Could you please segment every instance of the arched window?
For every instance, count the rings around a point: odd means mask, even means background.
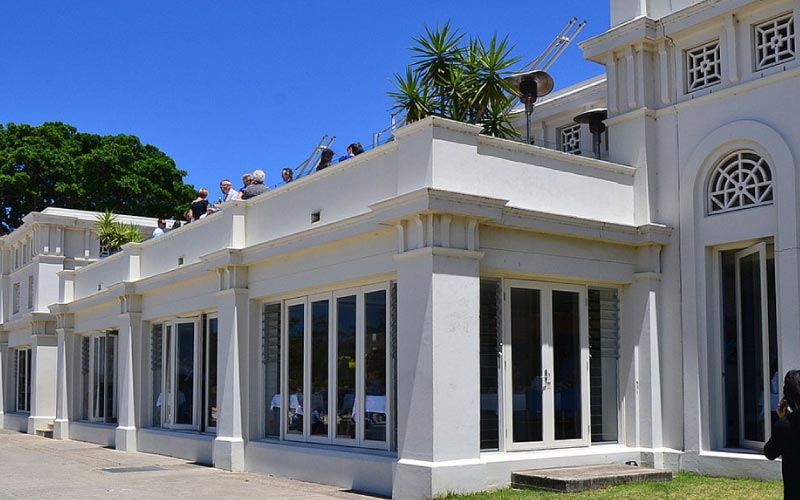
[[[707,206],[708,214],[719,213],[761,205],[770,204],[773,200],[773,179],[771,169],[765,160],[753,151],[747,150],[741,150],[732,153],[725,157],[717,166],[713,172],[708,185]]]

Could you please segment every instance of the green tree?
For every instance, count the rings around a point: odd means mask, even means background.
[[[464,35],[452,29],[449,23],[432,30],[425,26],[425,33],[413,38],[415,45],[411,47],[413,61],[406,69],[405,74],[394,74],[396,90],[387,93],[394,101],[393,110],[405,113],[405,120],[410,123],[430,115],[434,115],[483,126],[483,133],[504,138],[517,138],[518,134],[507,118],[515,97],[514,88],[504,79],[512,73],[511,69],[520,59],[511,55],[512,48],[507,38],[500,39],[495,35],[485,44],[479,37],[466,40]]]
[[[36,126],[9,123],[5,128],[0,124],[0,224],[0,234],[6,234],[20,225],[23,217],[31,211],[39,211],[49,206],[98,211],[106,211],[154,217],[180,216],[195,194],[193,186],[182,183],[186,172],[178,169],[171,158],[154,146],[142,144],[137,136],[127,135],[104,136],[79,132],[74,128],[59,121]]]

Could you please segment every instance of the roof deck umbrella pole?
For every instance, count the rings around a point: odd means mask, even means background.
[[[554,84],[552,77],[544,71],[540,70],[535,70],[526,72],[514,74],[505,79],[515,89],[520,101],[525,105],[526,121],[526,144],[533,144],[531,136],[531,116],[533,112],[535,101],[540,97],[547,95],[553,90]]]

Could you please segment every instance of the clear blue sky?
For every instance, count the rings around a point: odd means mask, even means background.
[[[50,0],[6,1],[0,23],[0,122],[38,125],[47,121],[63,121],[83,132],[103,134],[131,133],[167,152],[187,174],[185,182],[208,188],[216,200],[219,179],[229,177],[238,187],[241,174],[259,167],[266,171],[268,184],[277,183],[281,166],[296,167],[312,150],[324,133],[339,137],[333,148],[339,156],[350,142],[371,143],[372,133],[389,126],[391,102],[384,92],[392,89],[391,78],[411,61],[410,38],[429,26],[449,21],[465,33],[487,39],[494,33],[508,36],[525,62],[540,54],[573,15],[589,21],[578,42],[605,31],[609,23],[609,3],[601,0],[520,1],[441,0],[393,2],[268,1],[168,0],[54,2]],[[559,89],[601,73],[602,67],[585,61],[574,43],[550,70]]]

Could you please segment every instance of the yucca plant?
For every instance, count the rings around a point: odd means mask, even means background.
[[[514,90],[505,79],[519,59],[511,54],[513,49],[507,37],[500,40],[495,34],[486,45],[480,38],[473,38],[464,43],[465,36],[452,28],[449,23],[432,30],[426,26],[424,33],[412,38],[416,45],[411,47],[413,62],[406,69],[405,75],[395,74],[396,91],[386,92],[394,101],[393,111],[405,112],[405,121],[409,123],[434,115],[483,126],[483,133],[504,138],[515,138],[519,136],[507,118],[514,95]]]
[[[114,253],[120,250],[125,243],[134,242],[141,242],[142,236],[138,228],[132,224],[125,224],[118,222],[116,215],[107,210],[102,214],[98,215],[94,225],[100,245],[108,250],[109,253]]]

